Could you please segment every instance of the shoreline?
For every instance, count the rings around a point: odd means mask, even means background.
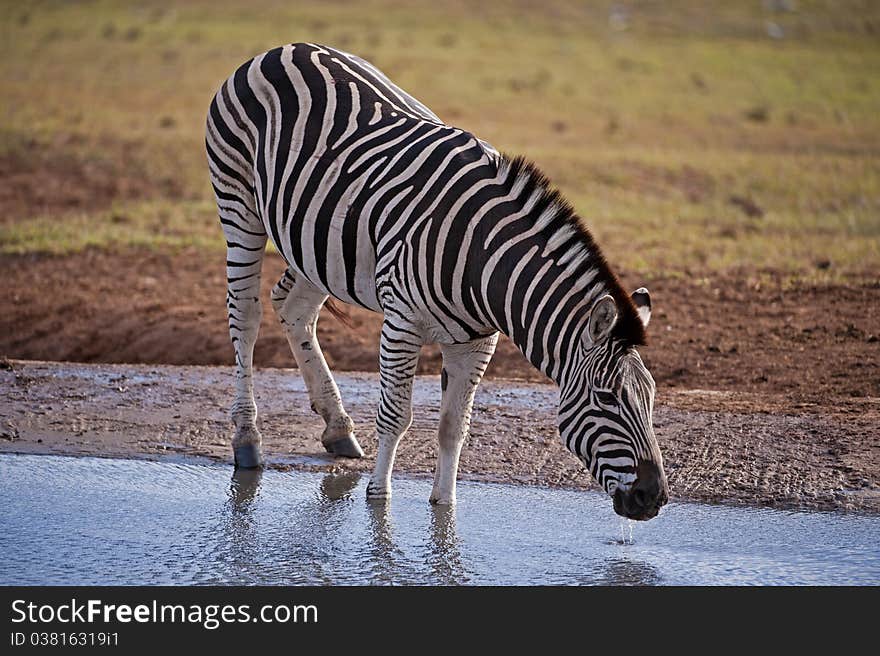
[[[654,423],[670,482],[672,500],[796,510],[823,510],[880,513],[878,404],[868,398],[862,406],[837,415],[814,408],[807,412],[778,412],[785,399],[750,399],[748,394],[659,389]],[[101,365],[11,360],[0,373],[0,452],[163,460],[169,458],[230,464],[232,460],[227,409],[232,390],[232,367],[149,365]],[[556,387],[546,384],[494,379],[484,381],[477,392],[471,434],[462,454],[459,480],[599,491],[579,462],[563,448],[555,430]],[[258,369],[255,378],[264,453],[270,469],[299,469],[327,473],[370,472],[374,463],[375,443],[372,420],[378,393],[375,373],[341,373],[335,376],[367,457],[359,460],[336,459],[326,454],[319,440],[323,422],[310,411],[303,382],[295,369]],[[433,476],[440,395],[439,376],[418,376],[414,388],[414,422],[399,448],[394,474],[423,478]]]
[[[175,464],[228,469],[231,480],[235,471],[231,458],[228,462],[211,456],[197,455],[131,453],[123,455],[115,454],[106,455],[81,453],[63,453],[53,450],[51,445],[46,450],[20,450],[0,448],[0,456],[21,456],[106,459]],[[773,505],[752,503],[746,500],[721,498],[709,499],[673,496],[669,499],[671,504],[691,504],[734,508],[742,510],[840,514],[874,517],[880,515],[880,509],[872,507],[856,507],[846,506],[838,508],[780,503]],[[579,486],[534,482],[519,482],[478,475],[459,476],[458,483],[536,488],[540,490],[580,491],[595,495],[605,496],[597,485]],[[274,462],[270,460],[264,464],[263,471],[283,473],[292,471],[329,476],[369,476],[369,472],[297,462]],[[394,470],[393,480],[431,481],[432,474]],[[423,500],[429,504],[427,497]]]

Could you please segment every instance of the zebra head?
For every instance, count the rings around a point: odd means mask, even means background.
[[[658,445],[653,431],[652,418],[655,382],[631,342],[615,334],[619,308],[611,295],[605,295],[597,300],[591,311],[585,334],[580,338],[573,365],[561,387],[559,414],[559,431],[566,445],[586,466],[594,478],[612,498],[615,512],[630,519],[645,520],[654,517],[668,500],[668,486]],[[642,324],[646,327],[650,316],[650,298],[646,289],[640,288],[631,297]]]

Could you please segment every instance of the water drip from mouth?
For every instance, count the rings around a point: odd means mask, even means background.
[[[620,535],[621,535],[619,544],[624,545],[630,545],[634,544],[633,531],[633,520],[619,516]]]

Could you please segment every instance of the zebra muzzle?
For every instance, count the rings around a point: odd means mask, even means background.
[[[660,469],[654,462],[641,462],[638,467],[637,480],[627,491],[620,487],[615,490],[613,497],[613,506],[616,513],[627,518],[637,520],[647,520],[656,516],[659,512],[660,508],[668,502],[668,488],[665,477]]]

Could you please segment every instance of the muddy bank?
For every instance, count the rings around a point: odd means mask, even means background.
[[[665,457],[673,498],[772,506],[880,512],[880,404],[876,398],[864,398],[856,409],[832,414],[809,408],[794,410],[784,399],[745,394],[661,389],[655,414],[656,432]],[[11,361],[0,372],[0,452],[137,457],[202,457],[231,462],[227,413],[232,387],[232,368],[142,365],[90,365]],[[461,477],[465,479],[578,488],[594,487],[580,463],[564,449],[555,432],[556,388],[550,385],[497,379],[484,381],[477,395],[471,436],[462,454]],[[376,375],[366,373],[338,374],[337,379],[367,457],[361,461],[335,460],[325,454],[319,440],[322,423],[310,410],[304,385],[296,370],[265,369],[258,372],[255,384],[266,458],[273,467],[293,467],[319,471],[370,471],[376,448],[372,422],[378,397]],[[420,376],[415,383],[415,423],[400,445],[395,471],[430,477],[434,468],[440,391],[438,376]],[[775,412],[754,412],[754,406],[775,407]]]
[[[764,408],[761,398],[784,396],[789,404],[816,405],[831,413],[842,407],[858,407],[864,399],[880,395],[880,286],[874,278],[855,279],[849,284],[789,287],[780,273],[750,271],[683,278],[660,277],[624,271],[621,279],[632,290],[644,284],[651,289],[654,308],[647,347],[639,349],[660,386],[681,389],[707,389],[755,393],[759,410]],[[11,292],[0,296],[0,356],[22,359],[83,362],[200,365],[231,365],[233,360],[226,319],[224,253],[129,251],[114,253],[91,251],[65,256],[0,256],[0,273]],[[381,316],[353,307],[351,330],[324,312],[319,322],[319,337],[329,364],[336,371],[376,371]],[[290,349],[268,302],[269,290],[285,269],[278,255],[266,258],[263,279],[264,317],[254,356],[258,367],[295,367]],[[546,381],[503,336],[486,376]],[[440,368],[439,348],[424,348],[418,373],[437,374]]]

